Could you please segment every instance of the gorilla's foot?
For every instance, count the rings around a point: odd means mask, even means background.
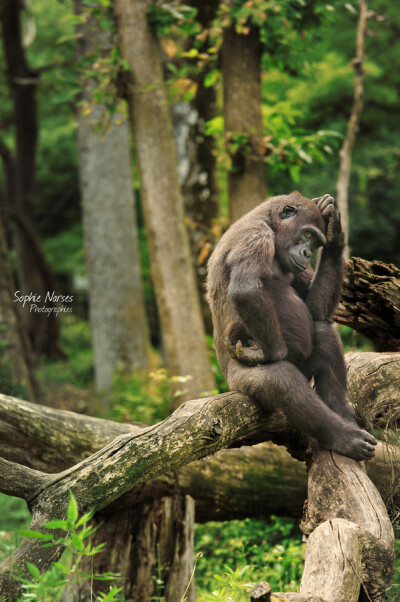
[[[377,443],[376,439],[368,432],[357,427],[347,425],[347,428],[338,434],[336,432],[331,443],[324,446],[333,451],[352,458],[358,461],[367,460],[373,457],[375,452],[374,447]]]

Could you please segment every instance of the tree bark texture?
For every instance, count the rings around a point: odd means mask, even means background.
[[[193,496],[196,501],[196,520],[226,520],[234,518],[265,516],[272,514],[300,517],[306,492],[306,472],[305,465],[291,457],[284,447],[267,442],[249,447],[225,450],[205,461],[195,462],[183,467],[176,473],[167,473],[141,487],[130,491],[113,505],[117,512],[178,492]],[[54,473],[64,470],[99,450],[121,434],[141,432],[144,426],[118,423],[37,405],[5,396],[0,396],[0,456],[37,470]],[[357,408],[357,413],[365,418],[367,422],[389,434],[397,429],[400,401],[400,390],[398,383],[400,354],[351,353],[346,355],[350,398]],[[395,445],[379,444],[375,458],[367,464],[368,473],[394,514],[400,506],[400,455]],[[282,419],[275,422],[275,435],[286,430],[286,422]],[[241,396],[236,393],[231,393],[232,404]]]
[[[353,257],[345,264],[345,275],[341,300],[335,314],[334,319],[338,322],[349,326],[372,341],[376,351],[400,351],[400,270],[392,264],[386,264],[378,260],[370,261]]]
[[[205,135],[205,123],[217,115],[217,107],[216,90],[214,86],[206,87],[204,82],[207,72],[203,70],[195,76],[196,94],[190,102],[181,101],[171,106],[171,111],[178,164],[178,174],[182,192],[192,254],[204,323],[207,333],[212,334],[213,329],[210,308],[205,298],[206,264],[216,242],[211,230],[213,221],[219,217],[219,196],[216,175],[216,160],[213,137]],[[219,3],[215,0],[204,2],[200,0],[191,0],[190,4],[197,9],[197,21],[204,31],[208,31],[216,15]],[[208,34],[198,49],[206,52],[211,43]],[[188,50],[195,40],[190,37],[187,43]]]
[[[128,373],[149,369],[149,353],[150,345],[144,301],[139,252],[138,233],[132,175],[129,124],[119,111],[113,116],[110,127],[101,138],[95,128],[106,116],[106,108],[93,99],[94,81],[83,81],[83,99],[92,110],[90,114],[84,114],[80,111],[78,117],[78,144],[80,180],[82,197],[85,251],[89,284],[89,304],[92,333],[96,382],[98,390],[107,390],[111,388],[113,374],[118,370]],[[105,57],[112,47],[109,33],[102,30],[92,17],[80,26],[80,51],[82,55],[97,48]],[[80,2],[76,2],[76,7],[80,12]]]
[[[167,472],[176,470],[194,460],[203,458],[259,431],[263,426],[268,427],[268,420],[251,400],[243,396],[236,398],[236,403],[230,403],[230,394],[185,402],[169,418],[157,425],[143,429],[141,433],[122,435],[98,452],[64,472],[52,475],[36,471],[0,458],[0,491],[26,499],[32,514],[31,530],[43,530],[45,523],[52,519],[65,518],[68,504],[70,490],[75,497],[81,512],[100,510],[129,490]],[[13,575],[17,565],[23,574],[27,574],[25,566],[26,561],[33,562],[43,571],[62,555],[63,545],[57,544],[50,548],[42,548],[37,541],[25,538],[13,555],[0,564],[0,596],[7,596],[10,601],[18,598],[20,591],[20,583],[14,580]]]
[[[35,375],[33,363],[33,355],[30,342],[27,333],[23,327],[21,318],[16,303],[13,303],[14,299],[15,286],[13,280],[9,259],[5,230],[2,218],[0,214],[0,342],[5,345],[3,352],[9,364],[13,369],[13,375],[17,383],[21,383],[25,388],[27,397],[31,402],[39,402],[39,385]]]
[[[23,294],[36,293],[44,301],[47,291],[52,292],[55,287],[53,274],[40,247],[35,221],[34,201],[36,189],[36,156],[38,129],[36,94],[36,88],[39,83],[38,75],[29,68],[22,43],[21,26],[21,17],[22,3],[9,0],[4,1],[0,15],[3,35],[3,44],[9,82],[13,100],[16,137],[16,154],[13,173],[13,184],[7,188],[9,194],[11,190],[14,196],[7,199],[7,209],[14,219],[14,237],[17,256],[17,266],[19,286]],[[59,322],[55,314],[38,313],[29,311],[29,304],[23,310],[23,320],[32,340],[35,352],[51,355],[58,355]],[[48,302],[49,307],[54,305]]]
[[[306,514],[302,524],[303,533],[310,534],[307,544],[304,570],[300,590],[301,595],[314,595],[324,602],[358,602],[361,588],[373,602],[383,602],[385,598],[385,590],[391,585],[394,563],[394,535],[392,526],[381,497],[367,476],[361,463],[327,450],[317,450],[313,455],[308,476],[308,500]]]
[[[32,513],[32,529],[42,529],[46,520],[65,517],[70,489],[77,498],[81,512],[103,509],[125,492],[161,475],[178,469],[194,460],[206,457],[225,447],[236,445],[241,441],[250,441],[262,431],[264,438],[275,436],[283,418],[266,417],[249,398],[235,393],[228,393],[211,398],[187,402],[162,423],[120,436],[101,450],[73,467],[55,475],[40,472],[0,458],[0,490],[27,499]],[[358,464],[353,460],[325,451],[315,453],[309,476],[309,507],[303,530],[309,533],[324,521],[342,518],[357,525],[360,530],[361,561],[362,571],[359,575],[358,588],[362,580],[373,600],[382,600],[384,588],[389,585],[393,557],[391,527],[379,495]],[[43,549],[33,540],[24,540],[12,558],[20,565],[26,560],[38,562],[44,571],[62,552],[62,545]],[[10,600],[18,594],[18,585],[11,576],[12,562],[10,558],[0,565],[0,595],[8,594]],[[29,416],[29,410],[39,407],[25,403],[20,413]],[[314,587],[305,567],[304,588]],[[331,602],[333,599],[347,602],[351,599],[327,597],[319,599]],[[319,548],[319,555],[328,554],[329,550]],[[50,418],[54,418],[54,410],[48,410]],[[342,579],[344,573],[338,570],[338,579]],[[325,575],[325,568],[320,566],[321,575]],[[55,442],[58,435],[53,432]]]
[[[183,200],[179,184],[172,126],[163,79],[160,53],[156,38],[148,28],[147,14],[150,4],[149,0],[117,0],[116,9],[122,53],[131,66],[133,78],[132,110],[135,144],[138,161],[141,190],[153,279],[161,323],[167,367],[170,375],[191,376],[184,386],[185,391],[179,399],[196,397],[203,391],[212,391],[215,385],[205,341],[205,335],[191,257],[189,241],[184,222]]]
[[[368,16],[368,0],[360,0],[360,11],[357,29],[356,44],[356,56],[353,61],[354,73],[354,98],[352,112],[349,121],[346,136],[342,147],[339,154],[340,158],[340,163],[339,174],[336,189],[336,198],[339,210],[341,214],[342,226],[346,238],[345,257],[349,258],[350,252],[348,242],[348,193],[351,165],[351,154],[359,127],[360,118],[363,106],[364,89],[363,88],[363,79],[364,73],[363,69],[364,59],[365,35]]]
[[[244,135],[247,139],[247,143],[232,156],[232,167],[228,174],[229,213],[231,223],[265,200],[267,194],[265,161],[262,153],[263,125],[261,109],[261,46],[258,28],[252,27],[247,35],[237,33],[233,24],[223,33],[222,58],[222,66],[224,86],[224,105],[223,110],[225,126],[225,134],[228,151],[230,142],[238,135]]]
[[[208,258],[212,250],[211,235],[212,220],[218,216],[219,208],[217,190],[214,173],[215,163],[215,158],[211,151],[210,143],[204,133],[204,121],[197,107],[194,103],[179,102],[171,107],[171,112],[178,163],[178,172],[179,180],[182,190],[193,264],[195,272],[201,307],[205,328],[208,333],[212,334],[212,322],[210,309],[204,294],[207,271],[206,267]],[[203,88],[203,95],[210,90]]]

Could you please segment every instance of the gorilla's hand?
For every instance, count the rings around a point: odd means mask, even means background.
[[[255,342],[251,341],[252,344],[249,346],[243,347],[242,343],[239,339],[236,344],[232,344],[229,338],[226,336],[225,342],[225,346],[232,358],[240,361],[245,363],[250,366],[255,366],[259,364],[263,364],[267,363],[264,354],[262,350]]]
[[[340,214],[337,208],[336,202],[333,197],[328,194],[326,194],[321,197],[311,199],[319,208],[325,221],[326,227],[326,240],[327,244],[334,242],[335,243],[342,244],[343,237],[340,218]]]

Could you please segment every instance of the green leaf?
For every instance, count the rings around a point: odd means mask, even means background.
[[[206,73],[206,74],[203,81],[204,87],[209,88],[213,86],[218,80],[220,75],[218,69],[213,69]]]
[[[86,513],[77,521],[76,526],[78,528],[91,520],[93,516],[93,513]]]
[[[48,541],[52,539],[52,535],[48,533],[47,534],[35,531],[29,530],[18,530],[17,532],[25,537],[30,538],[43,539],[41,540]]]
[[[289,168],[289,172],[290,176],[293,181],[293,182],[298,183],[300,179],[300,166],[298,165],[291,165]]]
[[[75,550],[81,551],[84,549],[84,545],[79,536],[77,533],[73,533],[72,536],[72,543]]]
[[[77,501],[72,492],[70,492],[70,499],[67,512],[67,519],[72,522],[75,523],[77,520],[79,516],[79,511]]]
[[[45,524],[46,527],[50,529],[61,529],[65,531],[68,531],[69,529],[67,521],[57,520],[53,520],[46,523]]]
[[[34,564],[27,562],[26,561],[26,565],[29,571],[34,578],[34,579],[39,580],[41,575],[40,571],[39,570]]]
[[[196,48],[191,48],[189,51],[185,52],[182,53],[182,56],[188,58],[195,58],[198,56],[199,52]]]

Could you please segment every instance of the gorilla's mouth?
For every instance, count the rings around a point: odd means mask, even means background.
[[[301,264],[295,261],[295,260],[291,255],[290,257],[291,261],[297,269],[297,270],[302,271],[303,271],[307,268],[308,262],[305,264]]]

